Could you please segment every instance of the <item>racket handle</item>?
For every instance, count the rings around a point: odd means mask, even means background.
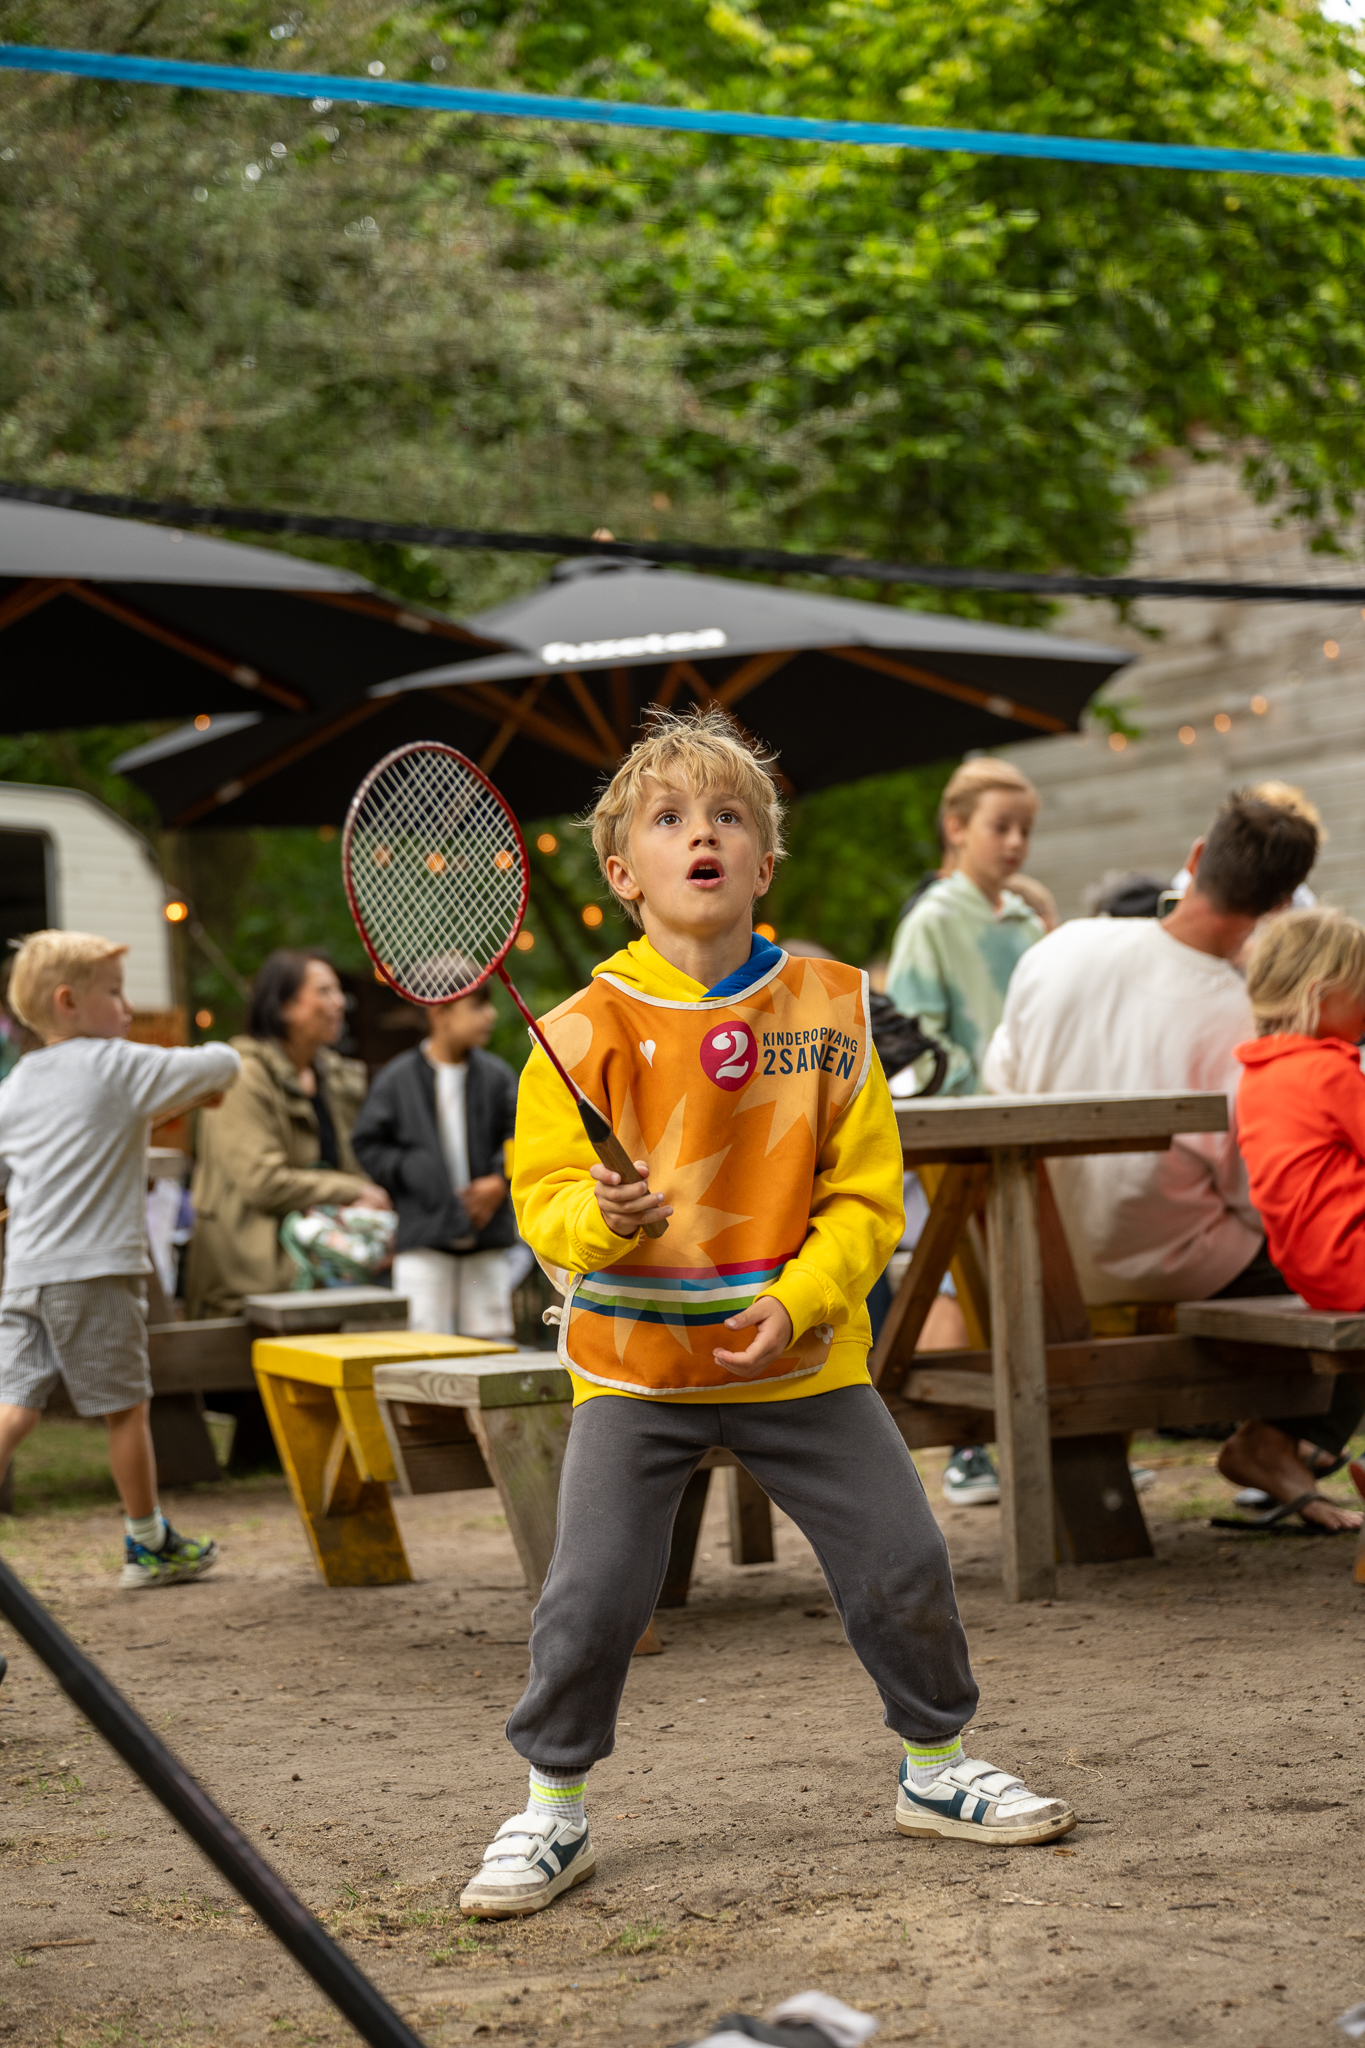
[[[642,1178],[620,1140],[594,1105],[580,1097],[579,1108],[585,1130],[601,1163],[619,1175],[623,1187],[640,1184]],[[667,1232],[668,1224],[666,1218],[643,1226],[644,1234],[655,1240]]]

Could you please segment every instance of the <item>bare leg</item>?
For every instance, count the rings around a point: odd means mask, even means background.
[[[157,1488],[154,1452],[149,1423],[149,1403],[145,1401],[133,1407],[106,1415],[110,1468],[126,1514],[132,1521],[150,1516],[157,1505]]]
[[[1245,1422],[1223,1445],[1217,1460],[1219,1472],[1235,1485],[1257,1487],[1282,1504],[1314,1489],[1315,1477],[1303,1460],[1295,1443],[1281,1430],[1266,1421]],[[1303,1516],[1330,1530],[1353,1530],[1361,1527],[1362,1513],[1320,1501],[1309,1501],[1302,1510]]]
[[[15,1449],[32,1431],[41,1419],[42,1410],[0,1402],[0,1480],[2,1480],[10,1465]]]

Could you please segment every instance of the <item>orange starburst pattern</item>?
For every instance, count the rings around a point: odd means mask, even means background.
[[[816,960],[805,960],[800,993],[793,993],[782,979],[774,980],[763,992],[765,1014],[761,1014],[757,1003],[743,1010],[763,1049],[766,1033],[775,1034],[823,1026],[853,1038],[859,1034],[859,996],[855,991],[844,995],[832,994]],[[772,1116],[765,1151],[770,1156],[794,1125],[802,1122],[814,1140],[814,1097],[806,1090],[783,1085],[785,1077],[781,1071],[765,1074],[766,1059],[761,1058],[758,1072],[737,1096],[736,1111],[750,1111],[772,1104]],[[773,1064],[780,1070],[780,1058]]]

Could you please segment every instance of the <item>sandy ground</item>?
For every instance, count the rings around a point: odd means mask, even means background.
[[[118,1525],[107,1510],[20,1518],[0,1531],[13,1562],[430,2043],[486,2036],[673,2043],[696,2038],[716,2016],[819,1986],[879,2015],[886,2043],[928,2038],[947,2044],[1233,2041],[1261,2048],[1334,2040],[1329,2020],[1365,1995],[1365,1918],[1351,1816],[1361,1792],[1362,1590],[1352,1586],[1352,1539],[1220,1537],[1199,1519],[1222,1493],[1203,1446],[1173,1449],[1148,1502],[1159,1554],[1151,1564],[1065,1570],[1057,1603],[1008,1608],[998,1596],[998,1511],[942,1508],[984,1698],[970,1748],[1072,1797],[1083,1821],[1060,1848],[995,1850],[898,1838],[891,1825],[897,1752],[798,1532],[779,1520],[777,1564],[740,1570],[729,1564],[720,1486],[714,1485],[691,1604],[664,1622],[665,1655],[633,1662],[615,1755],[590,1780],[599,1875],[535,1920],[470,1928],[453,1909],[465,1875],[525,1784],[500,1728],[524,1676],[528,1599],[493,1495],[477,1493],[398,1503],[418,1582],[408,1588],[327,1592],[317,1581],[281,1481],[236,1483],[169,1503],[181,1525],[218,1534],[225,1554],[217,1575],[196,1586],[128,1596],[112,1587]],[[0,2035],[43,2044],[319,2042],[352,2038],[294,1965],[68,1704],[25,1648],[6,1639],[12,1669],[0,1695]],[[934,1500],[941,1457],[924,1460]]]

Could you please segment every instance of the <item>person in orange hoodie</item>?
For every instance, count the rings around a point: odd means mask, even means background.
[[[1235,1049],[1244,1071],[1237,1098],[1237,1131],[1252,1199],[1264,1225],[1269,1256],[1289,1286],[1315,1311],[1365,1311],[1365,1074],[1361,1069],[1360,1042],[1365,1035],[1365,928],[1338,910],[1315,906],[1267,919],[1253,939],[1247,962],[1247,988],[1259,1036]],[[1338,1461],[1365,1408],[1357,1380],[1341,1374],[1328,1413],[1278,1424],[1266,1421],[1248,1426],[1283,1436],[1286,1489],[1275,1489],[1287,1510],[1328,1529],[1359,1523],[1316,1494],[1308,1467],[1294,1448],[1296,1438],[1317,1446]],[[1287,1492],[1301,1480],[1300,1498]]]

